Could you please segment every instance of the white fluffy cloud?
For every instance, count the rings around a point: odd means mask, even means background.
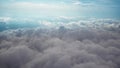
[[[12,20],[12,18],[8,17],[0,17],[0,22],[8,22]]]

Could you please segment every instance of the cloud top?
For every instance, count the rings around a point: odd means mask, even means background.
[[[120,54],[119,56],[120,50],[120,37],[119,28],[117,27],[119,23],[114,21],[114,23],[113,24],[113,20],[93,20],[89,21],[83,20],[85,21],[80,21],[68,22],[67,21],[65,25],[62,25],[55,29],[53,28],[48,29],[44,28],[37,28],[25,29],[27,28],[19,29],[8,30],[1,32],[0,33],[0,68],[90,68],[88,67],[95,68],[119,68],[120,66]],[[72,26],[71,28],[68,28],[68,24]],[[79,27],[76,28],[77,24]],[[87,26],[83,28],[82,26]],[[74,23],[74,22],[78,22],[79,23]],[[96,27],[93,26],[97,25],[96,26]],[[73,23],[75,24],[70,24]],[[80,24],[81,22],[81,26]],[[114,30],[113,28],[114,26]]]

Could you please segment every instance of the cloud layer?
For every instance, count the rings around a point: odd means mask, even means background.
[[[82,17],[70,17],[64,16],[61,16],[57,17],[52,17],[34,18],[36,19],[32,18],[20,18],[22,19],[7,17],[0,17],[0,26],[1,30],[0,31],[3,31],[8,29],[12,29],[25,28],[31,28],[36,27],[45,28],[49,28],[47,27],[57,29],[61,26],[65,26],[64,27],[72,29],[76,28],[80,29],[78,28],[82,29],[80,28],[85,29],[89,29],[87,28],[92,29],[96,29],[107,30],[116,31],[114,30],[119,31],[120,31],[119,29],[120,27],[120,22],[119,20],[109,19],[102,19],[90,18],[88,19],[85,17],[86,18]],[[4,28],[6,29],[3,29]]]
[[[45,26],[49,28],[28,28],[9,30],[8,30],[1,32],[0,33],[0,68],[120,68],[120,42],[119,44],[120,40],[119,25],[118,27],[119,22],[111,20],[98,20],[94,19],[87,21],[88,20],[80,21],[73,21],[71,18],[71,21],[66,21],[66,24],[58,24],[60,25],[56,28],[50,28],[46,24]],[[63,19],[66,20],[66,19],[67,18]],[[61,20],[60,18],[59,21]]]

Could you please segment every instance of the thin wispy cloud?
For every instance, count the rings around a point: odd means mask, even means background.
[[[28,15],[31,17],[35,17],[42,16],[40,17],[47,16],[45,17],[50,16],[65,16],[63,15],[68,16],[80,16],[93,17],[91,16],[98,18],[114,18],[119,19],[119,1],[115,0],[116,1],[110,0],[104,0],[106,1],[96,0],[91,1],[89,0],[73,0],[75,1],[69,0],[63,0],[59,1],[55,0],[50,1],[46,0],[45,1],[41,0],[40,1],[36,0],[35,1],[29,0],[31,1],[25,0],[26,1],[20,0],[15,0],[13,1],[1,1],[0,7],[1,11],[0,15],[3,16],[11,16],[13,17],[17,15],[17,17],[28,17]],[[101,9],[101,11],[98,10]],[[8,11],[10,12],[7,12]]]

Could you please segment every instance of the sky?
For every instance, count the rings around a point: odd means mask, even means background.
[[[6,17],[23,18],[31,18],[48,17],[56,17],[61,16],[74,17],[78,17],[95,18],[109,18],[120,19],[120,13],[119,15],[120,9],[119,11],[120,5],[119,7],[120,1],[120,0],[0,0],[0,17]]]

